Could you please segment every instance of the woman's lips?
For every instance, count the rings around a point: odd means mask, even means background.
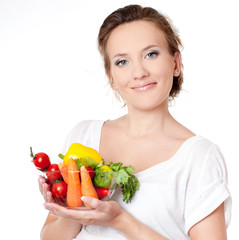
[[[152,83],[145,84],[140,86],[133,87],[132,89],[136,90],[137,91],[145,91],[154,87],[157,83],[156,82],[152,82]]]

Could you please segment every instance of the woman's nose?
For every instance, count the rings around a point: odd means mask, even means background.
[[[138,79],[142,79],[148,76],[149,74],[149,73],[146,67],[143,63],[144,62],[138,61],[136,62],[134,62],[133,67],[132,73],[133,77],[133,79],[137,80]]]

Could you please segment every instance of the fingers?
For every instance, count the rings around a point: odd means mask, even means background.
[[[48,189],[47,192],[46,197],[46,201],[49,202],[54,202],[54,200],[51,192],[50,189]],[[49,186],[47,187],[49,188]]]
[[[79,222],[80,219],[85,219],[89,217],[89,214],[86,212],[92,212],[90,211],[83,211],[73,210],[66,208],[54,203],[46,203],[48,202],[44,203],[45,208],[51,212],[51,214],[55,215],[56,216],[66,218],[70,220],[77,221]]]
[[[81,198],[83,202],[87,204],[91,207],[97,211],[95,211],[93,212],[98,214],[101,213],[106,215],[110,215],[112,217],[117,215],[121,213],[122,211],[122,209],[118,203],[114,201],[103,201],[92,197],[86,196],[84,196]]]
[[[83,202],[87,204],[91,207],[97,210],[102,210],[105,206],[105,204],[106,202],[101,201],[98,199],[92,197],[86,196],[84,196],[81,198]]]
[[[39,189],[42,194],[43,194],[43,183],[45,183],[45,178],[41,176],[40,175],[38,179]]]
[[[50,186],[46,183],[46,179],[44,177],[40,176],[39,176],[38,180],[39,184],[39,189],[44,198],[46,202],[51,202],[53,201],[53,197],[50,190]]]
[[[56,216],[59,217],[65,218],[71,221],[81,223],[79,224],[88,225],[105,225],[109,226],[113,224],[114,224],[115,220],[122,212],[123,211],[119,204],[113,201],[103,201],[90,197],[83,197],[82,200],[93,208],[94,209],[84,210],[84,211],[66,208],[55,203],[49,202],[44,203],[45,208],[50,211],[51,214]]]
[[[48,184],[44,183],[43,184],[43,190],[42,194],[46,202],[47,200],[48,202],[48,198],[49,192],[48,194],[49,188]]]

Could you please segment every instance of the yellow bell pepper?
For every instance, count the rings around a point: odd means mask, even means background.
[[[89,147],[87,147],[79,143],[73,143],[69,148],[63,159],[63,163],[67,164],[68,166],[69,157],[71,156],[75,156],[78,158],[89,158],[94,160],[95,162],[100,163],[102,159],[101,155],[94,149]]]

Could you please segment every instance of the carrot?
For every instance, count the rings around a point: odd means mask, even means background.
[[[63,178],[63,180],[66,181],[64,182],[68,184],[68,165],[66,165],[66,164],[62,162],[58,164],[58,166],[61,172],[61,174]]]
[[[81,185],[79,173],[77,166],[74,159],[73,158],[69,158],[68,169],[68,179],[67,198],[67,203],[69,207],[78,207],[82,206],[82,202],[81,197],[82,196],[81,191]]]
[[[99,199],[99,198],[96,191],[94,187],[89,173],[85,167],[86,166],[82,166],[80,169],[81,173],[81,182],[82,196],[88,196],[93,197]],[[86,207],[90,207],[89,205],[85,204]]]

